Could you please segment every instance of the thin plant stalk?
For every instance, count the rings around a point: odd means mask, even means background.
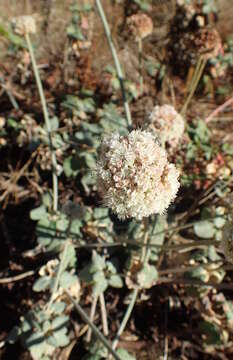
[[[57,170],[57,163],[56,156],[55,152],[53,148],[52,136],[51,127],[51,123],[49,117],[48,110],[46,102],[42,84],[39,73],[35,58],[34,53],[33,47],[28,33],[26,33],[25,36],[32,63],[32,66],[35,77],[38,90],[42,106],[43,113],[46,127],[49,141],[49,144],[53,169],[52,175],[53,181],[53,210],[56,212],[58,208],[58,180],[56,172]]]
[[[233,284],[225,283],[206,282],[206,283],[200,280],[196,279],[190,279],[180,278],[176,279],[169,277],[161,277],[160,279],[159,277],[157,284],[159,285],[163,283],[182,284],[182,285],[193,286],[198,286],[211,287],[215,288],[219,290],[233,290]]]
[[[108,324],[107,317],[107,313],[105,303],[104,295],[102,292],[99,296],[99,300],[101,313],[102,322],[103,330],[103,334],[106,336],[110,335],[109,334]]]
[[[197,63],[195,67],[194,72],[191,78],[191,80],[188,85],[187,93],[190,93],[190,91],[192,88],[195,82],[197,76],[199,72],[201,63],[202,63],[202,57],[199,57]]]
[[[144,231],[143,242],[143,246],[141,250],[141,263],[147,262],[146,261],[146,259],[147,257],[149,251],[150,253],[148,245],[149,233],[147,229],[148,227],[148,218],[145,218],[144,221]]]
[[[136,302],[139,291],[139,288],[135,288],[132,293],[130,302],[128,306],[122,321],[112,345],[114,350],[117,346],[119,341],[119,339],[125,328],[127,324],[132,312]],[[144,222],[144,234],[143,243],[144,247],[142,247],[141,252],[141,261],[144,265],[146,263],[145,262],[149,260],[148,251],[149,251],[148,244],[149,233],[148,232],[148,217]]]
[[[218,261],[219,262],[211,262],[204,264],[200,264],[192,266],[180,267],[182,266],[175,268],[168,268],[163,270],[159,270],[158,272],[160,276],[162,276],[168,274],[178,274],[188,272],[195,270],[199,268],[203,268],[207,270],[213,271],[220,270],[232,270],[233,268],[233,266],[225,265],[222,266],[222,262]],[[215,265],[216,267],[212,269],[210,267],[211,265]]]
[[[116,349],[117,345],[118,345],[119,339],[125,328],[133,310],[134,306],[136,302],[139,291],[139,289],[135,289],[132,293],[131,301],[130,302],[128,306],[123,319],[119,328],[116,336],[113,342],[112,347],[114,349]]]
[[[117,74],[120,84],[121,89],[125,113],[128,124],[128,127],[131,128],[132,126],[132,121],[131,114],[129,106],[127,99],[124,83],[124,78],[123,74],[119,60],[111,35],[110,29],[102,6],[101,0],[95,0],[96,4],[101,20],[103,24],[108,43],[111,51],[114,62],[116,68]]]
[[[205,58],[201,58],[201,62],[199,66],[198,64],[198,68],[196,72],[195,70],[194,77],[195,77],[193,81],[191,81],[191,86],[188,97],[187,98],[183,106],[181,111],[181,115],[185,115],[187,108],[196,90],[202,75],[207,61]]]
[[[137,41],[138,45],[139,62],[139,77],[140,91],[140,95],[143,95],[143,82],[142,65],[142,40],[140,37]]]
[[[120,357],[112,347],[108,340],[105,337],[93,323],[90,319],[86,313],[82,308],[73,298],[67,290],[64,290],[67,296],[72,303],[74,307],[80,316],[89,326],[92,330],[94,334],[103,344],[107,349],[111,355],[112,355],[115,360],[122,360]]]
[[[90,320],[93,324],[94,320],[94,319],[96,308],[98,297],[99,296],[95,296],[92,303],[90,315]],[[91,327],[89,327],[86,338],[86,341],[88,344],[91,340],[92,331]]]
[[[58,289],[60,279],[64,266],[64,264],[66,257],[69,244],[69,240],[66,240],[65,244],[61,257],[61,259],[58,270],[54,284],[50,298],[47,308],[47,312],[49,311],[52,304],[54,300],[54,296]]]
[[[230,106],[233,102],[233,97],[232,97],[229,99],[220,106],[218,107],[205,119],[206,123],[210,122],[217,114],[218,116],[218,113],[222,112],[226,107]],[[232,120],[232,117],[229,118]]]
[[[180,250],[192,250],[193,248],[202,247],[207,247],[215,245],[219,245],[219,241],[207,240],[194,241],[190,241],[190,243],[181,244],[169,245],[165,245],[151,244],[148,242],[144,244],[141,243],[133,240],[128,240],[128,239],[121,242],[113,243],[114,244],[101,243],[97,243],[81,245],[77,245],[74,247],[79,249],[84,248],[91,248],[89,249],[98,248],[105,248],[122,247],[126,247],[127,245],[131,245],[140,248],[149,248],[147,249],[154,248],[159,249],[164,252],[171,250],[175,250],[173,251]]]

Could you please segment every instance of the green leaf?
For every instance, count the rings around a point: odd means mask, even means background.
[[[158,278],[158,273],[155,267],[148,264],[145,264],[143,267],[139,272],[137,275],[137,281],[141,288],[149,288],[153,286],[156,282]]]
[[[77,219],[73,219],[75,220],[72,220],[70,231],[73,236],[73,234],[79,237],[80,236],[82,236],[81,231],[80,231],[82,227],[82,225],[83,225],[81,220]]]
[[[50,121],[51,131],[56,131],[59,127],[59,121],[57,117],[55,116],[51,118],[50,117]]]
[[[208,281],[209,277],[208,271],[204,268],[200,266],[201,267],[196,268],[191,271],[186,272],[184,275],[184,276],[188,278],[192,278],[200,280],[204,282]]]
[[[82,176],[81,182],[84,188],[86,193],[89,194],[90,192],[89,186],[92,186],[96,184],[96,179],[92,171],[87,171],[87,173],[86,174]]]
[[[60,279],[59,283],[61,284],[59,285],[65,289],[67,289],[69,288],[77,282],[78,280],[77,276],[74,275],[66,271],[64,271],[61,276]]]
[[[41,332],[38,332],[34,333],[25,339],[25,347],[28,348],[34,360],[40,360],[45,353],[46,355],[47,348],[47,344],[45,340],[44,334]]]
[[[42,197],[42,201],[43,205],[47,208],[51,208],[52,206],[53,200],[50,192],[47,192],[43,194]]]
[[[12,118],[8,118],[7,120],[7,124],[10,128],[11,127],[15,129],[19,129],[22,128],[22,125],[20,124],[21,123]]]
[[[76,24],[71,23],[67,28],[67,35],[77,40],[83,41],[84,39],[85,41],[85,38],[82,33],[78,25]]]
[[[93,289],[93,294],[94,296],[98,296],[106,290],[108,286],[108,283],[103,272],[101,271],[99,271],[95,273],[93,277],[94,282]]]
[[[43,327],[43,332],[46,333],[51,329],[51,322],[48,320],[46,320],[43,324],[42,329]]]
[[[54,331],[55,332],[59,331],[61,328],[66,327],[69,321],[69,317],[65,315],[61,315],[63,316],[56,317],[52,322],[51,326]],[[67,329],[66,330],[67,332]]]
[[[63,168],[64,172],[67,177],[71,177],[71,176],[75,177],[78,173],[80,171],[81,165],[80,159],[77,159],[79,158],[72,156],[70,156],[64,160],[63,164]]]
[[[99,115],[101,118],[100,123],[104,130],[104,131],[109,132],[119,131],[121,134],[127,134],[128,132],[127,122],[125,118],[120,114],[118,112],[117,108],[114,104],[110,103],[111,104],[106,104],[102,110],[99,110]]]
[[[81,155],[81,156],[84,160],[84,165],[90,169],[95,169],[96,167],[96,159],[94,154],[92,153],[90,153],[86,152]]]
[[[116,288],[121,288],[123,286],[123,282],[120,276],[118,275],[112,275],[108,280],[108,284],[113,287]]]
[[[206,221],[201,221],[194,224],[194,232],[198,237],[206,239],[213,238],[216,230],[212,222],[205,220]]]
[[[104,208],[98,207],[100,208],[94,208],[93,215],[95,219],[100,219],[108,217],[109,211],[109,209],[108,208]]]
[[[214,224],[216,228],[220,229],[225,225],[226,221],[223,217],[216,217],[214,220]]]
[[[66,253],[66,255],[64,259],[63,260],[63,271],[68,268],[71,267],[71,268],[75,266],[76,262],[76,254],[75,249],[73,245],[74,244],[69,243],[67,246]],[[61,259],[61,254],[60,257]]]
[[[41,206],[30,211],[30,218],[33,220],[39,220],[43,218],[43,217],[47,215],[47,213],[46,209],[44,205],[41,205]]]
[[[102,270],[106,267],[105,260],[105,259],[98,254],[99,253],[94,252],[92,258],[92,264],[90,268],[90,272],[93,273],[95,273],[97,271]]]
[[[70,342],[69,338],[66,334],[65,330],[63,329],[59,330],[61,331],[57,331],[53,334],[53,338],[55,339],[56,346],[59,347],[63,347],[67,346]]]
[[[51,307],[51,311],[55,314],[59,314],[63,313],[66,307],[66,303],[64,302],[56,302],[52,304]]]
[[[129,353],[129,352],[124,349],[120,348],[117,351],[117,353],[120,357],[122,360],[136,360],[136,358],[130,354]]]
[[[48,289],[50,287],[51,281],[51,277],[49,276],[43,276],[36,280],[33,286],[33,290],[36,292],[44,291]]]
[[[56,228],[58,231],[65,232],[68,228],[69,224],[69,220],[66,215],[61,213],[59,218],[56,223]]]

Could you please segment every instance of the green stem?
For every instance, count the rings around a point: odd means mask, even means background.
[[[32,63],[32,65],[36,81],[36,82],[40,97],[45,123],[47,130],[49,141],[53,171],[52,178],[53,176],[53,209],[56,213],[58,206],[58,181],[56,172],[57,170],[57,163],[55,151],[54,152],[52,140],[51,125],[50,121],[46,102],[43,89],[42,84],[39,73],[34,54],[34,52],[29,35],[26,32],[25,36]]]
[[[200,264],[192,266],[181,267],[181,266],[177,268],[173,268],[161,270],[158,271],[159,275],[173,274],[177,274],[187,272],[189,272],[199,268],[203,268],[211,271],[220,270],[220,269],[223,270],[227,269],[228,270],[232,270],[232,265],[230,268],[227,264],[227,268],[226,266],[222,266],[222,262],[218,261],[216,262],[211,262],[204,264]],[[216,265],[216,268],[210,269],[209,267],[212,265]],[[217,266],[218,265],[220,266]]]
[[[139,291],[139,288],[136,288],[132,293],[131,299],[124,316],[115,338],[113,342],[113,349],[115,349],[119,341],[119,339],[125,328],[127,324],[132,312],[136,302]],[[144,229],[143,246],[141,250],[141,261],[144,265],[149,259],[149,255],[148,252],[150,251],[148,247],[148,241],[149,237],[148,228],[148,222],[149,224],[148,218],[144,218]]]
[[[129,129],[130,128],[132,127],[132,120],[129,105],[127,100],[126,93],[124,85],[124,78],[120,63],[118,57],[114,44],[112,39],[111,34],[107,20],[101,3],[101,0],[96,0],[96,4],[101,20],[103,24],[108,43],[110,48],[115,65],[117,73],[118,78],[120,83],[122,93],[124,108]]]
[[[170,250],[175,250],[190,249],[197,247],[213,246],[219,245],[219,241],[208,240],[198,241],[193,241],[189,243],[183,244],[170,245],[166,245],[148,244],[150,243],[143,244],[139,242],[132,240],[124,240],[124,241],[111,244],[103,243],[97,243],[81,245],[76,245],[75,247],[79,249],[84,248],[106,248],[121,247],[121,246],[125,247],[129,245],[135,246],[141,248],[155,248],[159,249],[164,252]]]
[[[221,283],[220,284],[213,282],[208,282],[206,283],[200,280],[196,279],[190,279],[180,278],[176,279],[164,277],[162,277],[158,279],[157,285],[159,285],[163,283],[168,283],[192,286],[197,286],[212,287],[221,290],[233,290],[233,284]]]
[[[92,330],[95,335],[103,344],[108,350],[116,360],[122,360],[119,356],[114,350],[111,345],[108,341],[95,325],[91,321],[84,310],[82,308],[79,304],[75,301],[67,290],[64,290],[64,291],[69,299],[72,303],[82,319],[87,323]]]
[[[53,302],[55,293],[57,292],[61,275],[63,271],[64,266],[64,262],[66,258],[68,246],[69,244],[69,240],[66,240],[64,248],[62,253],[60,262],[58,270],[55,281],[50,298],[47,308],[47,312],[48,312]]]
[[[98,296],[95,296],[93,299],[91,309],[90,316],[90,320],[93,324],[94,321],[94,319],[96,308],[97,303],[98,299]],[[92,329],[89,327],[86,338],[86,342],[89,343],[91,341]]]
[[[131,301],[130,302],[128,306],[123,319],[119,328],[116,336],[113,342],[112,347],[114,349],[116,349],[117,345],[119,341],[119,339],[124,330],[131,315],[133,309],[136,302],[137,297],[139,290],[140,289],[135,289],[132,293]]]

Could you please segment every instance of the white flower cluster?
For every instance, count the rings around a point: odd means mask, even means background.
[[[141,219],[155,213],[162,214],[168,207],[170,203],[175,197],[179,187],[179,174],[174,165],[168,162],[166,152],[155,141],[154,135],[149,132],[138,130],[134,130],[126,136],[121,136],[118,134],[107,136],[103,139],[100,149],[100,155],[97,167],[97,174],[98,188],[103,197],[104,204],[112,209],[120,219],[132,218]]]
[[[224,225],[223,229],[222,246],[223,252],[226,258],[229,262],[233,263],[233,223],[231,220]]]
[[[130,31],[137,41],[141,39],[141,40],[150,35],[153,31],[153,22],[151,18],[147,15],[142,13],[138,14],[134,14],[127,18],[127,24],[128,26]]]
[[[183,117],[175,110],[173,106],[169,105],[164,105],[160,106],[155,106],[149,118],[150,123],[149,127],[161,141],[163,143],[168,143],[172,147],[177,146],[183,135],[185,126]]]
[[[26,15],[22,16],[16,17],[12,19],[12,24],[14,28],[15,33],[16,33],[19,35],[23,36],[27,33],[30,34],[35,34],[36,32],[36,23],[34,18],[33,17],[28,15]]]

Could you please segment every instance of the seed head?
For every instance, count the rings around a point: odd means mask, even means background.
[[[113,212],[117,214],[120,219],[124,219],[133,217],[139,220],[152,214],[157,213],[162,214],[168,207],[171,202],[175,197],[179,187],[178,172],[174,165],[168,162],[165,150],[158,145],[155,141],[155,137],[150,132],[138,130],[134,130],[126,136],[121,136],[118,134],[104,137],[100,149],[99,161],[97,165],[97,180],[98,188],[103,197],[104,204],[112,209]]]
[[[222,246],[223,252],[226,258],[229,262],[233,263],[233,223],[232,221],[228,221],[224,226],[223,229],[222,242]]]
[[[153,29],[153,23],[151,18],[145,14],[141,14],[135,14],[127,18],[127,24],[131,33],[135,38],[137,41],[143,39],[152,33]]]
[[[150,123],[149,128],[154,132],[157,137],[161,139],[162,143],[168,143],[172,147],[177,146],[183,135],[185,126],[183,117],[178,113],[176,111],[171,105],[164,105],[160,106],[155,106],[149,118]]]
[[[26,33],[31,34],[35,34],[36,32],[36,25],[35,20],[32,16],[26,15],[24,16],[22,16],[16,17],[12,19],[12,23],[15,33],[19,35],[24,36]]]
[[[198,30],[194,39],[194,43],[198,53],[204,57],[204,58],[209,59],[213,57],[216,57],[223,52],[223,47],[222,43],[221,38],[217,30],[213,28],[202,28]]]

